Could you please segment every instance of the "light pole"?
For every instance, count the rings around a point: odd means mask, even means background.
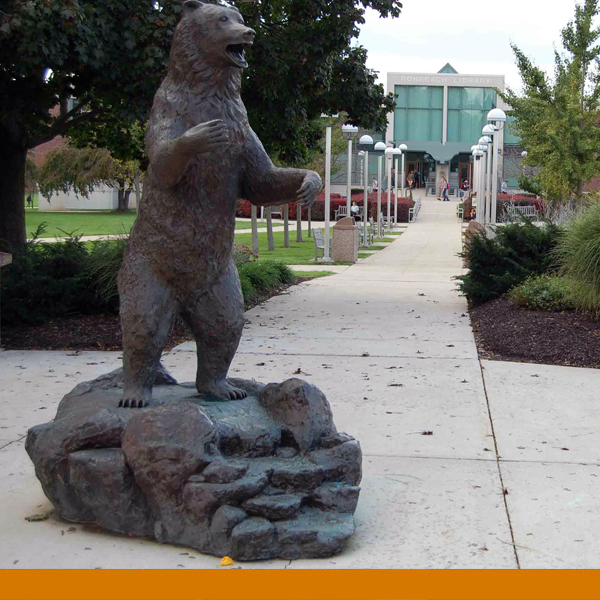
[[[491,171],[491,149],[492,139],[488,136],[483,135],[479,140],[480,147],[486,154],[486,172],[487,174],[484,178],[484,186],[485,207],[484,211],[487,219],[491,213],[491,196],[489,178]]]
[[[358,127],[345,124],[342,127],[342,132],[348,139],[347,168],[347,216],[351,216],[351,198],[352,180],[351,182],[352,174],[352,150],[353,138],[358,132]]]
[[[395,148],[393,152],[395,159],[395,176],[394,180],[395,186],[394,196],[395,200],[394,209],[394,226],[397,227],[398,195],[399,167],[399,163],[400,157],[403,154],[401,148]]]
[[[385,154],[387,166],[387,226],[388,232],[392,231],[391,230],[391,175],[392,163],[394,152],[394,148],[390,147],[385,149]]]
[[[405,173],[405,155],[408,149],[407,145],[402,143],[399,147],[402,153],[402,187],[401,185],[402,191],[402,197],[405,197],[405,179],[406,181]]]
[[[496,131],[494,135],[492,171],[492,192],[491,223],[496,224],[498,177],[498,158],[500,143],[500,137],[503,136],[503,128],[507,118],[505,112],[497,107],[488,112],[487,119],[491,124],[496,126]]]
[[[368,154],[368,150],[364,150],[364,197],[363,220],[363,240],[365,246],[369,246],[367,231],[368,207],[368,184],[369,168],[368,161],[369,159]],[[373,145],[373,140],[371,136],[367,135],[363,135],[359,140],[359,144],[369,147]]]
[[[477,192],[478,172],[478,163],[476,159],[475,152],[478,148],[478,145],[473,145],[471,148],[471,152],[472,156],[473,164],[471,176],[471,198]],[[478,220],[478,215],[476,215],[475,220],[479,221]]]
[[[331,262],[329,241],[330,239],[330,211],[331,189],[331,154],[332,132],[332,126],[326,126],[326,153],[325,176],[325,228],[323,262]]]
[[[484,210],[485,204],[482,200],[481,193],[481,157],[484,155],[477,145],[472,153],[474,158],[474,187],[477,197],[477,206],[475,220],[480,223],[482,222],[482,209]]]
[[[488,221],[491,221],[492,207],[492,158],[493,146],[488,143],[488,159],[486,180],[486,184],[489,196],[489,200],[487,209]],[[482,132],[483,136],[488,137],[495,137],[497,132],[496,126],[488,124],[483,127]]]
[[[382,237],[382,229],[380,220],[381,210],[381,202],[382,180],[382,165],[383,155],[378,155],[378,181],[377,204],[377,237],[380,238]],[[386,152],[386,144],[383,142],[379,142],[375,145],[374,150],[378,152]]]
[[[480,162],[480,184],[482,207],[482,224],[489,222],[490,213],[488,205],[486,190],[486,170],[491,161],[491,157],[488,152],[488,147],[486,143],[478,143],[478,149],[483,153]]]

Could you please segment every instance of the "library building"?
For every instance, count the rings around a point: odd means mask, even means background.
[[[416,185],[426,188],[428,193],[435,193],[436,183],[445,177],[453,191],[471,178],[471,147],[479,141],[490,110],[497,107],[507,111],[505,103],[498,95],[496,90],[504,91],[505,82],[504,76],[492,75],[460,75],[450,64],[446,64],[438,73],[387,73],[387,91],[396,94],[396,107],[389,119],[385,140],[395,145],[406,144],[406,175],[411,173]],[[519,140],[511,133],[508,121],[504,134],[504,146],[511,156],[518,151]],[[503,155],[505,149],[501,147],[499,152]],[[510,182],[514,187],[516,180]]]

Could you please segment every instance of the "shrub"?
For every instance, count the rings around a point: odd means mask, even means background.
[[[108,310],[118,311],[118,294],[117,277],[123,260],[123,256],[128,242],[128,237],[124,235],[115,239],[94,241],[87,262],[87,270],[90,276],[92,290],[94,291],[99,302],[105,304]]]
[[[236,267],[242,264],[256,260],[258,258],[251,249],[247,245],[241,244],[234,242],[232,253],[232,257],[236,266]]]
[[[557,275],[541,275],[528,278],[526,281],[512,289],[509,294],[511,301],[515,304],[532,310],[553,311],[559,311],[573,309],[575,306],[572,297],[572,291],[570,286],[568,280]]]
[[[573,301],[578,309],[600,314],[600,202],[596,202],[580,216],[569,223],[559,241],[556,251],[556,255],[561,267],[561,273],[570,279],[573,289]]]
[[[37,242],[37,237],[42,234],[45,227],[41,226],[32,240],[14,254],[12,263],[3,269],[0,295],[2,319],[5,325],[28,324],[37,324],[75,311],[92,312],[97,308],[87,272],[87,249],[78,237],[71,236],[65,242],[51,243]]]
[[[282,285],[295,282],[295,277],[291,269],[286,265],[277,261],[257,261],[241,264],[238,268],[244,301],[247,303],[255,299],[258,294],[262,294],[274,291]]]
[[[522,222],[495,228],[496,237],[492,239],[483,232],[474,235],[465,241],[465,251],[460,255],[466,262],[470,272],[458,277],[460,290],[473,305],[481,304],[502,295],[531,276],[544,274],[554,270],[556,262],[553,253],[559,238],[561,230],[558,226],[547,222],[541,227],[537,227],[531,220],[526,219]]]

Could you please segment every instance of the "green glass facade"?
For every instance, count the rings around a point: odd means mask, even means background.
[[[423,86],[395,86],[395,92],[398,96],[396,104],[394,123],[394,139],[406,141],[425,141],[442,142],[443,128],[443,87]]]
[[[487,123],[487,114],[491,109],[496,107],[496,90],[489,88],[463,87],[448,87],[448,127],[447,138],[449,142],[462,142],[474,145],[480,137],[482,129]]]

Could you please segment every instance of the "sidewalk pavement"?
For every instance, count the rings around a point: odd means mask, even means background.
[[[461,272],[461,225],[456,221],[454,204],[425,199],[418,220],[392,245],[338,274],[302,284],[248,312],[245,333],[230,374],[267,382],[285,380],[301,369],[301,377],[319,386],[329,398],[337,427],[359,438],[364,452],[362,491],[356,516],[357,531],[341,555],[330,559],[241,563],[244,568],[599,568],[600,562],[596,539],[600,530],[600,502],[596,489],[600,482],[600,409],[596,403],[600,374],[598,370],[479,360],[464,300],[457,293],[453,277]],[[218,568],[220,560],[191,550],[105,533],[93,527],[63,523],[53,516],[42,522],[26,522],[26,516],[51,510],[22,446],[27,427],[51,418],[62,395],[79,383],[119,366],[119,353],[11,352],[0,353],[1,414],[0,421],[0,475],[5,482],[0,493],[1,568],[55,567],[152,568]],[[181,381],[195,379],[195,351],[189,342],[166,354],[164,362]]]

